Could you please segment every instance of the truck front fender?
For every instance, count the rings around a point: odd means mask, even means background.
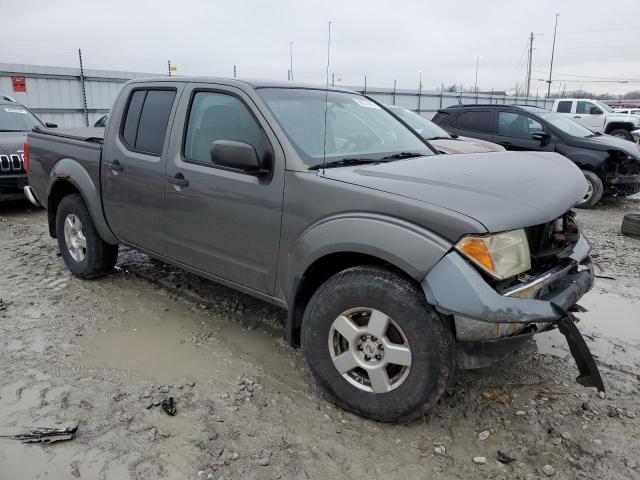
[[[361,254],[375,257],[396,267],[420,282],[428,272],[452,247],[451,243],[430,231],[413,224],[395,218],[369,213],[347,213],[324,219],[304,231],[293,243],[288,253],[287,277],[289,284],[287,290],[287,300],[292,298],[294,279],[301,278],[309,267],[321,258],[337,253],[348,253]]]
[[[58,161],[51,170],[49,177],[47,191],[47,198],[50,200],[55,197],[52,194],[58,186],[60,182],[66,182],[72,185],[81,195],[90,213],[96,228],[99,234],[104,241],[111,244],[117,244],[118,240],[110,229],[104,216],[101,203],[101,193],[99,188],[95,183],[85,168],[77,161],[71,158],[65,158]],[[49,214],[54,214],[56,209],[50,209],[51,205],[48,205]]]

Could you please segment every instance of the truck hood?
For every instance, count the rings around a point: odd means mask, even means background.
[[[459,137],[457,138],[428,140],[431,145],[441,152],[447,154],[481,153],[502,151],[506,150],[502,146],[486,141],[465,137]]]
[[[631,156],[637,160],[640,160],[640,146],[636,143],[617,137],[605,134],[603,135],[597,135],[588,138],[572,137],[567,137],[567,142],[570,146],[600,151],[619,150]]]
[[[538,152],[497,152],[466,155],[435,155],[372,165],[326,169],[325,176],[331,179],[378,190],[432,204],[466,215],[483,224],[489,232],[497,232],[545,223],[559,217],[583,198],[588,188],[584,176],[575,164],[559,154]]]
[[[633,124],[636,128],[640,125],[640,119],[637,115],[622,113],[610,113],[606,115],[607,123],[616,122],[620,122],[629,123]]]
[[[26,140],[26,132],[0,132],[0,174],[15,173],[19,173],[24,172],[23,161],[23,153],[24,143]]]

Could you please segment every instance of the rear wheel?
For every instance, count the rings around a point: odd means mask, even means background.
[[[71,194],[63,198],[58,207],[56,218],[56,232],[61,255],[68,269],[75,275],[81,278],[96,278],[107,274],[112,270],[117,260],[118,246],[109,244],[103,241],[97,231],[90,214],[80,194]]]
[[[628,130],[622,129],[614,129],[609,133],[610,135],[625,139],[633,142],[634,140],[632,135]]]
[[[603,183],[596,173],[588,170],[581,170],[587,180],[588,188],[587,192],[581,202],[577,206],[577,207],[586,209],[591,208],[597,204],[602,198],[604,191]]]
[[[405,421],[417,415],[426,407],[435,403],[444,390],[453,371],[453,342],[450,334],[435,311],[428,305],[422,291],[410,281],[390,271],[375,267],[354,267],[334,275],[315,292],[305,311],[302,327],[302,346],[308,364],[316,380],[333,398],[338,405],[356,414],[382,421]]]

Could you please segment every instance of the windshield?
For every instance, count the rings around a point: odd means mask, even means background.
[[[612,108],[605,104],[600,102],[596,102],[599,107],[610,113],[614,112],[614,110]]]
[[[19,105],[8,105],[0,105],[0,131],[30,131],[35,127],[45,127],[29,110]]]
[[[426,139],[429,140],[437,138],[451,138],[449,133],[437,125],[418,114],[405,108],[389,107],[392,113],[396,114],[399,117]]]
[[[535,113],[550,124],[565,133],[571,136],[584,138],[589,137],[595,134],[590,130],[577,123],[563,115],[553,112],[545,111],[541,112],[537,111]]]
[[[337,161],[342,159],[381,160],[391,155],[408,152],[424,155],[435,154],[422,140],[393,116],[373,102],[359,94],[307,89],[277,88],[261,88],[256,90],[270,109],[307,166],[314,167],[324,163],[325,155],[327,162]],[[325,95],[326,99],[326,142],[325,139]]]

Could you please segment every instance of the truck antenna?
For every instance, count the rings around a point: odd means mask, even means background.
[[[325,97],[324,120],[324,130],[323,153],[323,175],[324,173],[324,166],[326,163],[326,150],[327,120],[328,98],[329,75],[330,63],[330,58],[331,36],[331,20],[328,23],[328,43],[327,54],[326,77]]]

